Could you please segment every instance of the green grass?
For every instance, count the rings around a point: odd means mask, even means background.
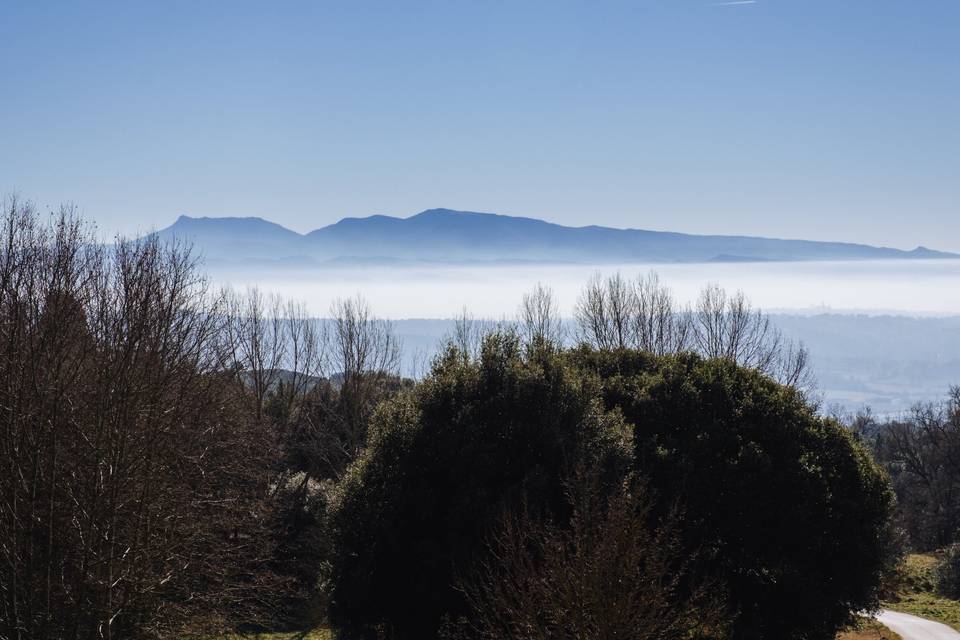
[[[940,622],[960,631],[960,602],[938,595],[935,591],[936,582],[935,571],[938,560],[935,554],[912,554],[906,558],[898,576],[896,585],[897,596],[884,603],[887,608]]]
[[[903,594],[898,601],[885,603],[888,608],[894,610],[941,622],[960,631],[960,602],[942,597],[932,593]]]
[[[935,572],[939,560],[935,554],[910,554],[905,559],[898,572],[895,588],[898,593],[934,593],[936,586],[936,577]]]

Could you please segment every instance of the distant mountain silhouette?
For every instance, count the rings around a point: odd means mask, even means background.
[[[177,237],[194,243],[203,255],[214,261],[336,265],[370,263],[399,265],[409,262],[486,262],[499,261],[604,263],[627,262],[726,262],[956,258],[960,256],[919,247],[910,251],[859,244],[775,239],[741,236],[712,236],[594,226],[568,227],[536,219],[442,209],[431,209],[407,218],[378,215],[362,218],[348,218],[303,235],[260,218],[194,218],[183,215],[171,226],[156,233],[165,238]]]

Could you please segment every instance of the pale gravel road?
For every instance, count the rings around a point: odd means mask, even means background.
[[[907,614],[887,610],[883,610],[877,615],[877,619],[883,624],[906,640],[960,640],[960,633],[945,625]]]

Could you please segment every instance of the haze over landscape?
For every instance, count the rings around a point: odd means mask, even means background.
[[[906,3],[683,2],[615,3],[599,12],[579,2],[451,7],[422,3],[357,7],[299,5],[297,11],[265,10],[241,2],[228,12],[184,2],[158,7],[117,5],[49,12],[26,6],[3,8],[8,21],[23,26],[0,45],[0,68],[18,89],[0,103],[0,133],[8,153],[0,155],[0,184],[48,207],[70,200],[97,222],[104,237],[148,233],[194,241],[215,281],[240,287],[256,286],[304,301],[315,315],[326,315],[333,299],[362,293],[384,317],[449,319],[466,307],[481,318],[512,316],[524,292],[539,281],[555,289],[563,314],[569,318],[585,281],[595,272],[637,274],[655,270],[683,303],[692,302],[705,282],[743,290],[759,307],[800,317],[834,314],[945,316],[960,314],[960,275],[953,254],[960,251],[960,164],[954,161],[960,127],[946,126],[960,110],[960,89],[950,81],[958,51],[951,25],[960,18],[953,2],[928,3],[920,13]],[[941,395],[945,379],[933,376],[929,394],[908,394],[894,406]],[[945,343],[937,357],[953,363],[960,349]],[[939,332],[920,330],[902,336],[916,343]],[[838,338],[830,350],[855,343]]]
[[[807,344],[824,403],[850,412],[869,407],[879,415],[895,415],[917,404],[939,399],[960,375],[960,297],[943,293],[960,290],[960,256],[923,247],[903,250],[855,244],[729,236],[706,236],[597,227],[571,228],[523,217],[434,209],[404,218],[378,215],[343,220],[303,235],[261,218],[200,218],[181,216],[173,225],[157,232],[159,237],[192,243],[216,281],[243,289],[254,287],[304,301],[315,316],[326,316],[331,301],[363,295],[381,315],[393,319],[405,346],[404,368],[411,376],[423,370],[455,327],[452,319],[466,311],[480,319],[512,319],[524,295],[537,283],[547,283],[556,295],[559,313],[571,319],[585,283],[595,274],[620,273],[632,278],[654,271],[683,305],[692,305],[706,283],[745,292],[755,304],[774,313],[774,321],[789,337]]]
[[[0,1],[0,621],[0,640],[960,640],[960,1],[794,0],[420,0],[47,3]]]

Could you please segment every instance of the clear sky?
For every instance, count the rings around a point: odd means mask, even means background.
[[[433,206],[526,215],[574,225],[595,224],[684,231],[849,240],[909,248],[919,244],[960,251],[960,3],[956,0],[760,0],[736,3],[707,0],[365,2],[1,2],[0,17],[0,192],[15,191],[45,206],[73,200],[105,230],[129,232],[168,225],[181,213],[199,216],[262,216],[303,232],[346,217],[382,213],[405,216]]]

